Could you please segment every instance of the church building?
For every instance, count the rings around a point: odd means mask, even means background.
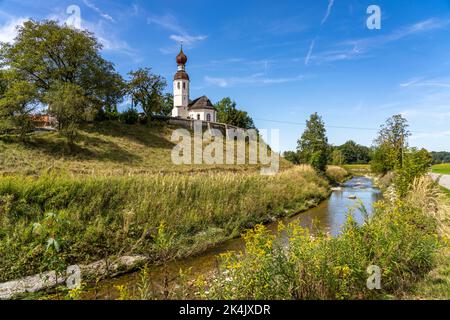
[[[172,116],[180,118],[206,121],[211,122],[217,122],[217,110],[206,96],[203,96],[191,101],[189,96],[190,80],[185,68],[188,59],[181,48],[179,53],[176,58],[176,62],[178,66],[178,69],[174,77],[173,84],[173,97],[174,106],[172,110]]]

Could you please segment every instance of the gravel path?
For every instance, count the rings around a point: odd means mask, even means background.
[[[443,187],[450,190],[450,175],[438,174],[434,173],[430,173],[430,175],[434,181],[439,180],[439,184]]]

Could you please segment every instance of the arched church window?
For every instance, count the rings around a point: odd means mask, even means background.
[[[187,83],[183,82],[183,89],[186,89],[186,84]]]
[[[177,88],[180,89],[180,82],[177,83]]]
[[[197,114],[197,120],[200,120],[200,114]]]
[[[207,120],[208,122],[211,121],[211,115],[209,114],[207,114]]]

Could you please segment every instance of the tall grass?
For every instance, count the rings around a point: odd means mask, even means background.
[[[157,262],[160,253],[154,243],[154,237],[160,224],[164,222],[167,230],[175,239],[170,252],[174,258],[203,250],[212,245],[239,234],[245,229],[273,218],[304,210],[316,204],[328,195],[328,184],[309,167],[301,166],[281,172],[274,176],[262,176],[257,173],[224,173],[192,175],[181,174],[108,177],[78,177],[42,176],[38,178],[28,177],[4,177],[0,179],[0,281],[28,275],[54,266],[55,261],[62,265],[90,262],[111,255],[139,253],[145,254]],[[49,243],[54,247],[53,254],[49,254]]]
[[[415,182],[407,197],[403,200],[381,202],[376,205],[373,217],[367,217],[364,225],[360,227],[355,223],[350,213],[340,235],[334,238],[322,233],[311,236],[307,230],[295,225],[286,227],[287,240],[278,241],[266,231],[263,226],[259,226],[246,234],[246,253],[229,253],[221,256],[221,267],[213,281],[197,280],[200,295],[204,298],[233,299],[363,299],[382,298],[388,295],[400,296],[412,288],[416,282],[424,277],[435,264],[435,257],[442,242],[448,236],[449,208],[435,197],[440,196],[436,186],[428,179],[422,178]],[[374,265],[381,269],[381,289],[370,290],[366,285],[368,277],[367,268]]]

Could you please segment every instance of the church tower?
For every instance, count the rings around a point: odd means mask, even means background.
[[[173,84],[173,98],[174,106],[172,112],[172,116],[175,117],[187,118],[189,114],[188,112],[189,98],[189,86],[190,82],[189,77],[185,70],[185,66],[187,61],[187,57],[184,53],[182,47],[181,47],[180,51],[176,58],[178,69],[174,77]]]

